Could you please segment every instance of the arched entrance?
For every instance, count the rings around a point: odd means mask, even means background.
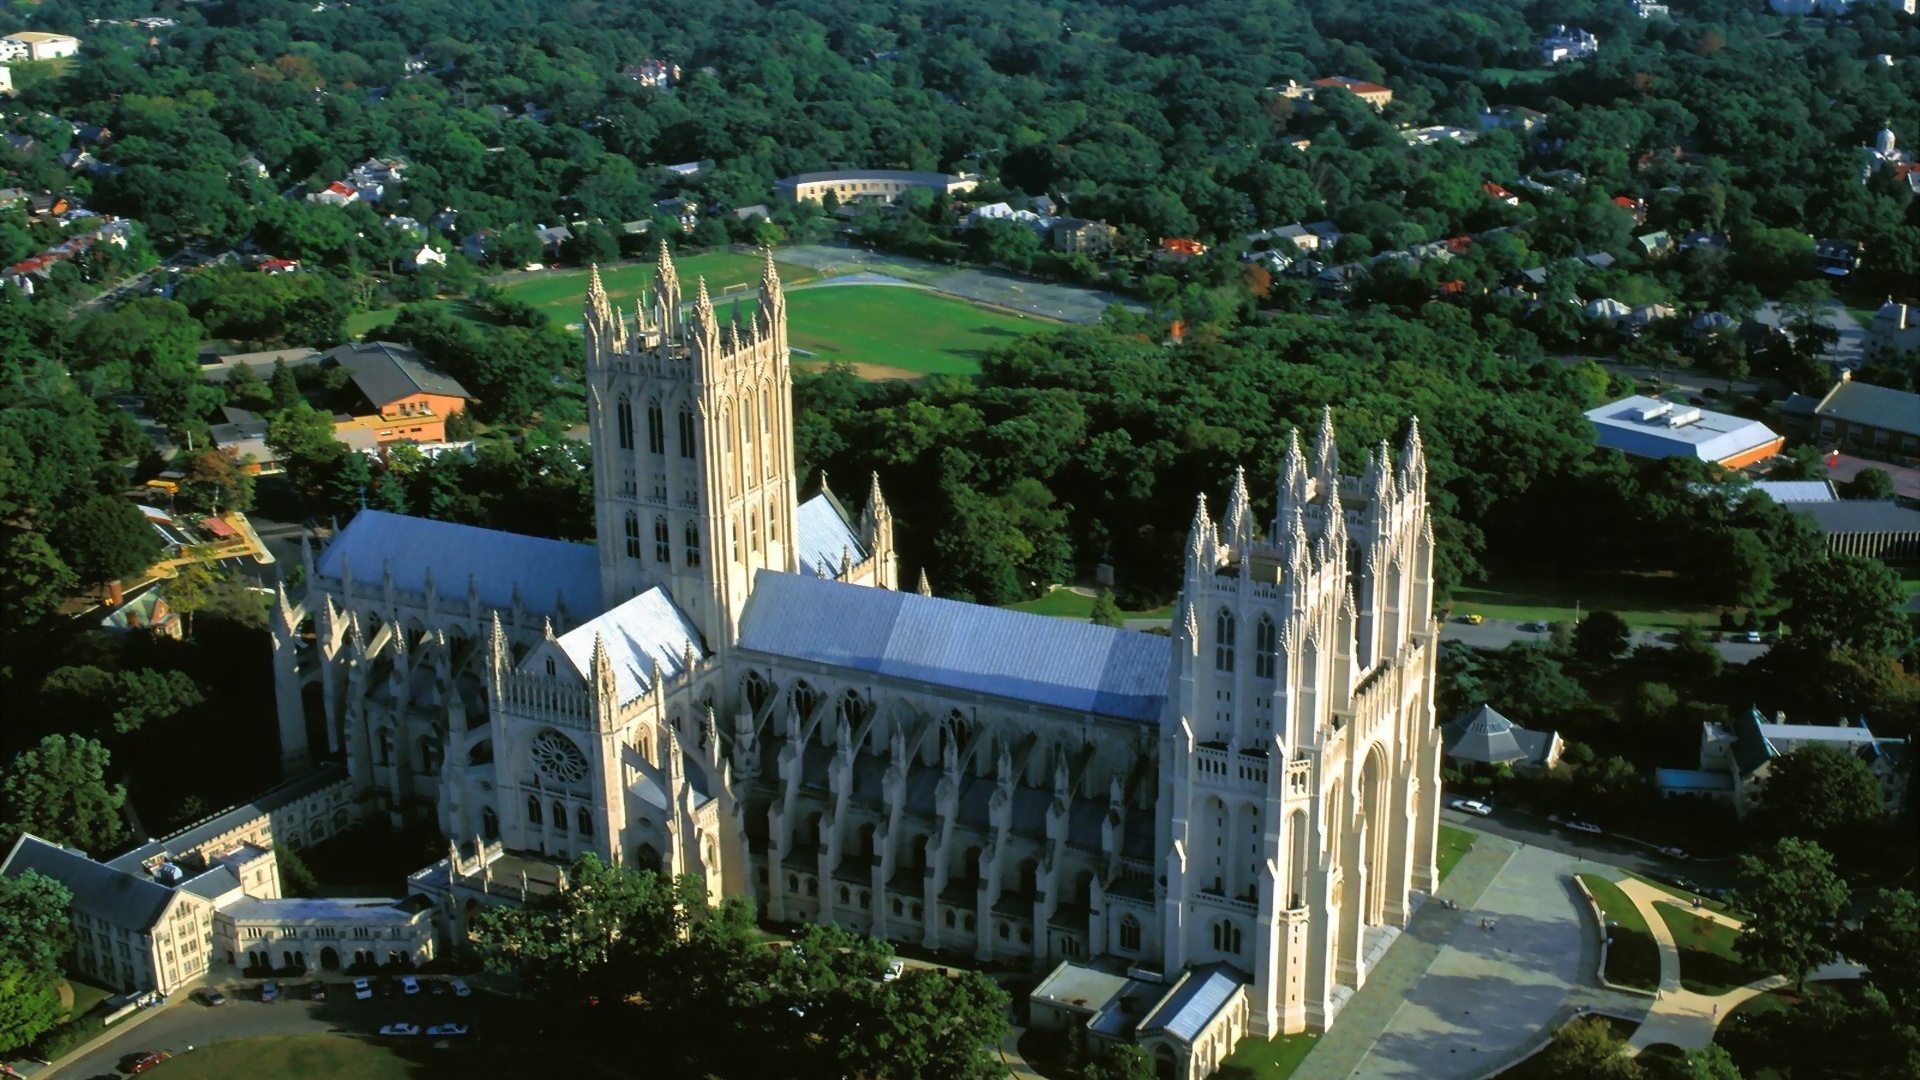
[[[326,971],[337,971],[340,965],[338,953],[333,947],[329,946],[322,949],[319,956],[321,968]]]
[[[1361,804],[1361,863],[1364,875],[1364,893],[1358,898],[1362,905],[1362,920],[1365,925],[1381,925],[1384,921],[1385,894],[1386,844],[1390,830],[1386,821],[1387,803],[1385,788],[1385,769],[1380,749],[1377,745],[1368,752],[1361,776],[1360,794]]]

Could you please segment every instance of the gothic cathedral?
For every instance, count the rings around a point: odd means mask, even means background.
[[[565,884],[565,865],[578,856],[705,879],[712,894],[750,894],[770,919],[832,921],[891,940],[990,958],[1115,972],[1153,1007],[1116,1028],[1183,1076],[1206,1076],[1239,1037],[1325,1028],[1435,881],[1440,750],[1433,714],[1432,534],[1417,425],[1397,456],[1382,443],[1354,475],[1342,474],[1330,409],[1309,455],[1289,445],[1267,529],[1258,528],[1244,476],[1237,474],[1217,522],[1201,500],[1189,537],[1179,611],[1167,638],[950,601],[898,587],[892,517],[875,478],[856,516],[829,489],[798,499],[785,298],[770,256],[756,292],[723,322],[702,280],[690,305],[664,249],[653,288],[630,315],[613,310],[596,271],[583,311],[597,543],[573,544],[366,510],[306,559],[305,596],[279,598],[273,641],[283,752],[290,766],[324,758],[345,763],[367,818],[437,821],[449,856],[408,881],[442,908],[450,936],[476,904],[514,902]]]

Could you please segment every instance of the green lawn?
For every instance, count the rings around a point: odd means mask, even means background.
[[[69,1018],[77,1018],[83,1016],[101,1002],[114,995],[116,991],[87,981],[79,977],[69,977],[66,981],[74,999],[69,1011]]]
[[[1056,588],[1040,598],[1009,605],[1011,609],[1036,614],[1084,620],[1090,618],[1095,597],[1082,594],[1067,588]],[[1170,619],[1174,610],[1171,604],[1159,608],[1146,611],[1121,610],[1126,618],[1150,619]]]
[[[1713,920],[1696,915],[1688,909],[1671,904],[1657,903],[1655,907],[1672,934],[1681,955],[1681,978],[1684,989],[1705,994],[1718,995],[1765,977],[1768,973],[1752,968],[1733,950],[1738,931]]]
[[[1597,610],[1612,610],[1634,629],[1678,629],[1691,622],[1709,631],[1718,625],[1720,609],[1705,605],[1672,605],[1671,600],[1675,582],[1668,578],[1628,578],[1608,581],[1573,582],[1504,580],[1481,586],[1455,588],[1451,605],[1454,617],[1476,612],[1489,618],[1520,621],[1574,622],[1576,610],[1583,616]]]
[[[1697,898],[1702,900],[1704,906],[1716,912],[1734,914],[1736,918],[1740,917],[1738,913],[1732,913],[1724,902],[1697,895],[1637,873],[1627,871],[1628,876],[1681,901],[1689,905]]]
[[[1613,940],[1607,951],[1604,973],[1609,981],[1621,986],[1650,990],[1659,986],[1659,952],[1645,919],[1635,905],[1614,883],[1596,875],[1582,874],[1577,877],[1587,888],[1602,911],[1606,934]]]
[[[401,307],[397,306],[366,312],[357,312],[348,316],[345,322],[346,331],[350,337],[361,338],[392,323],[398,316]],[[468,299],[437,301],[459,319],[478,324],[491,324],[496,321],[482,306]],[[577,315],[571,321],[577,321]]]
[[[1436,854],[1437,872],[1443,882],[1467,852],[1472,848],[1475,834],[1467,830],[1441,824],[1439,828],[1438,850]]]
[[[509,1049],[489,1042],[483,1054],[475,1044],[462,1044],[446,1050],[435,1050],[427,1038],[405,1043],[332,1035],[262,1037],[215,1043],[176,1055],[156,1072],[169,1080],[440,1080],[515,1080],[559,1074],[553,1054],[528,1048]]]
[[[1318,1034],[1304,1033],[1293,1035],[1282,1035],[1266,1041],[1251,1037],[1243,1039],[1233,1053],[1223,1062],[1217,1075],[1235,1080],[1283,1080],[1290,1076],[1318,1043]]]
[[[579,323],[590,274],[585,270],[562,270],[510,275],[497,282],[508,295],[543,310],[561,326]],[[761,256],[721,251],[674,258],[674,263],[685,299],[691,301],[696,292],[696,282],[703,277],[717,305],[723,302],[729,289],[751,291],[757,287],[764,263]],[[657,265],[652,262],[628,262],[601,268],[602,283],[613,306],[631,311],[642,290],[652,282]],[[790,284],[815,273],[807,268],[776,264],[783,281]]]
[[[923,289],[880,285],[848,285],[796,291],[788,295],[789,331],[796,362],[846,362],[868,378],[912,378],[929,374],[976,375],[987,352],[1021,336],[1059,325],[1037,317],[1021,317]]]

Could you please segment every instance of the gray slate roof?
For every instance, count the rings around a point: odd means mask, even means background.
[[[107,862],[109,866],[129,872],[143,873],[142,865],[145,860],[163,852],[181,853],[200,846],[247,823],[308,796],[346,778],[347,772],[343,766],[331,763],[278,785],[253,800],[201,821],[160,840],[152,840]]]
[[[1139,1034],[1145,1035],[1162,1030],[1190,1045],[1214,1016],[1224,1006],[1239,987],[1249,984],[1251,979],[1230,965],[1216,963],[1194,969],[1139,1027]]]
[[[1533,731],[1516,725],[1488,705],[1482,703],[1443,728],[1443,741],[1446,755],[1454,759],[1491,764],[1544,761],[1552,739],[1551,733]]]
[[[687,644],[691,642],[695,656],[706,656],[699,630],[681,612],[664,589],[656,586],[557,638],[557,643],[583,679],[592,680],[592,655],[596,638],[604,641],[614,665],[620,702],[632,701],[651,688],[653,666],[656,660],[663,675],[672,676],[681,673]]]
[[[1817,408],[1817,415],[1906,434],[1920,435],[1920,394],[1902,391],[1846,380],[1835,386]]]
[[[0,874],[12,879],[31,869],[64,885],[72,894],[71,908],[119,927],[145,931],[157,922],[174,895],[171,890],[142,875],[129,874],[98,863],[80,853],[62,848],[30,834],[21,837],[0,869]]]
[[[823,491],[799,505],[795,520],[796,551],[800,573],[816,576],[823,571],[828,577],[838,574],[844,554],[849,553],[854,564],[862,562],[867,556],[858,536],[844,511],[830,493]]]
[[[760,570],[742,618],[740,648],[1044,705],[1149,723],[1158,721],[1165,698],[1171,645],[1167,638],[1042,616],[765,570]]]
[[[337,579],[349,561],[357,582],[379,585],[385,566],[391,569],[397,589],[422,590],[430,567],[442,597],[451,602],[464,597],[470,579],[476,583],[482,603],[491,608],[510,610],[516,583],[529,613],[556,614],[556,596],[564,600],[568,613],[575,619],[600,611],[598,556],[595,547],[372,510],[361,510],[336,537],[316,562],[317,575]]]
[[[1837,500],[1831,502],[1797,503],[1787,504],[1787,509],[1810,518],[1821,532],[1831,535],[1905,533],[1920,532],[1920,511],[1904,508],[1891,501],[1869,500]]]
[[[377,407],[420,393],[471,399],[472,395],[455,379],[429,365],[423,356],[410,346],[382,341],[341,345],[327,351],[324,355],[349,370],[354,383]]]

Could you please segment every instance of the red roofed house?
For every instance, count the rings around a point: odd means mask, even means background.
[[[323,191],[308,196],[308,200],[338,206],[345,206],[359,199],[359,194],[354,188],[342,182],[337,181],[329,184]]]
[[[274,257],[261,260],[256,269],[261,273],[274,274],[297,272],[301,266],[300,261]]]
[[[1632,214],[1636,225],[1644,225],[1647,219],[1647,210],[1645,200],[1626,196],[1620,196],[1613,200],[1614,204],[1626,210]]]
[[[1520,206],[1520,199],[1511,192],[1499,184],[1489,182],[1483,184],[1483,191],[1495,200],[1510,206]]]
[[[1205,245],[1195,240],[1180,238],[1168,238],[1161,241],[1159,253],[1161,258],[1180,260],[1204,255],[1207,250]]]
[[[1352,92],[1370,105],[1377,111],[1383,110],[1393,99],[1393,92],[1384,86],[1374,83],[1342,76],[1338,76],[1314,80],[1312,85],[1322,90],[1331,89],[1342,89]]]

